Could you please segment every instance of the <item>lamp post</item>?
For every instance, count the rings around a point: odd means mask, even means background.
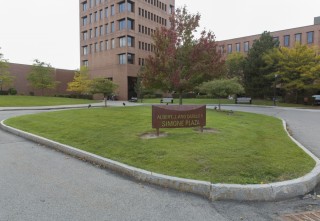
[[[275,77],[274,84],[274,93],[273,98],[274,106],[276,106],[276,89],[277,81],[276,83],[277,77],[279,75],[275,74],[274,77]]]

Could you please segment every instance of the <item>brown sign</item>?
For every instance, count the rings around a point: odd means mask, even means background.
[[[152,105],[152,127],[157,129],[162,128],[178,128],[195,127],[199,127],[203,128],[206,124],[206,105]]]

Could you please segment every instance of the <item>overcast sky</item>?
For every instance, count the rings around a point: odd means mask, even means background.
[[[78,69],[80,64],[79,59],[79,31],[78,6],[79,0],[0,0],[0,42],[1,52],[11,63],[31,64],[35,58],[48,63],[57,68],[74,69]],[[320,0],[271,0],[265,1],[253,0],[176,0],[176,6],[181,6],[186,5],[189,11],[193,13],[199,12],[202,16],[201,21],[201,27],[214,32],[216,36],[217,40],[221,40],[262,33],[264,31],[274,31],[303,26],[312,25],[314,17],[320,16]]]

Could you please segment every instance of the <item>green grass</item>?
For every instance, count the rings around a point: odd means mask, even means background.
[[[218,104],[219,102],[219,100],[217,99],[210,99],[202,98],[204,99],[192,98],[184,98],[183,100],[183,104]],[[259,100],[253,99],[252,103],[253,105],[257,105],[274,106],[273,101],[269,100]],[[303,105],[301,104],[297,104],[287,103],[277,102],[277,106],[284,107],[312,107],[310,106]],[[143,99],[143,103],[160,103],[160,98],[153,98],[151,99]],[[235,104],[235,102],[234,100],[226,99],[220,99],[221,104]],[[174,104],[179,104],[179,99],[174,99]]]
[[[166,132],[169,136],[156,139],[141,139],[140,135],[146,132],[154,131],[151,127],[151,107],[141,106],[137,107],[130,107],[83,109],[54,112],[23,116],[6,120],[6,124],[95,154],[154,172],[180,177],[209,181],[215,183],[231,183],[248,184],[267,183],[297,178],[311,171],[316,163],[288,138],[279,119],[261,115],[237,112],[231,115],[226,112],[217,112],[213,110],[207,110],[207,127],[216,129],[217,133],[199,133],[191,128],[179,129],[161,129],[162,132]]]
[[[34,96],[0,96],[0,107],[21,107],[42,106],[49,106],[62,105],[83,104],[95,103],[96,101],[81,99],[62,98],[58,97],[35,96]]]

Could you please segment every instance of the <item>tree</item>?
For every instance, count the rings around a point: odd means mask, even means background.
[[[210,80],[220,75],[222,67],[221,55],[217,53],[214,33],[210,32],[202,31],[199,39],[194,38],[194,34],[199,26],[200,14],[190,14],[185,7],[177,9],[170,19],[170,28],[164,27],[156,30],[153,36],[154,44],[154,55],[149,56],[146,60],[146,64],[144,70],[141,74],[144,84],[148,87],[156,89],[160,89],[165,92],[178,92],[180,99],[180,104],[182,104],[182,94],[193,89],[204,81]]]
[[[107,97],[112,95],[115,91],[117,89],[118,85],[114,84],[112,81],[105,78],[94,78],[91,83],[90,90],[92,94],[103,94],[105,102],[105,107],[107,107]]]
[[[67,91],[71,91],[75,92],[79,94],[85,94],[90,92],[90,88],[91,80],[89,79],[88,68],[84,66],[83,66],[79,69],[81,70],[76,71],[74,77],[73,81],[68,83],[68,86]]]
[[[273,67],[269,66],[266,69],[266,64],[263,59],[263,55],[270,50],[279,46],[279,41],[273,39],[270,32],[264,32],[258,40],[254,41],[251,49],[250,49],[246,58],[244,69],[244,84],[246,92],[253,97],[258,97],[263,98],[268,95],[272,95],[272,86],[273,80],[267,77],[265,77],[274,71]]]
[[[55,81],[54,78],[53,74],[54,70],[50,64],[43,62],[42,62],[37,59],[35,59],[31,69],[31,71],[28,76],[27,79],[30,83],[32,87],[36,88],[41,90],[41,94],[44,95],[44,89],[54,89],[59,82]]]
[[[219,100],[219,110],[221,110],[221,105],[220,98],[225,97],[229,96],[228,95],[244,93],[244,89],[237,78],[234,78],[230,79],[221,79],[202,83],[199,88],[200,92],[203,92],[212,96],[213,97],[217,96]]]
[[[240,82],[243,82],[243,71],[245,63],[245,57],[242,53],[236,52],[238,53],[232,53],[227,56],[225,64],[226,65],[227,73],[227,77],[230,79],[235,77],[239,79]]]
[[[295,94],[296,102],[298,102],[298,95],[304,91],[320,90],[320,56],[317,52],[317,49],[310,47],[306,45],[297,44],[292,48],[281,47],[280,49],[275,49],[264,55],[264,60],[267,65],[274,67],[277,67],[275,71],[271,73],[271,77],[275,75],[277,76],[277,82],[281,84],[281,88],[287,93]]]
[[[7,60],[3,58],[3,54],[0,53],[0,91],[2,91],[3,87],[10,87],[12,85],[14,78],[9,71],[9,67],[8,62]]]

